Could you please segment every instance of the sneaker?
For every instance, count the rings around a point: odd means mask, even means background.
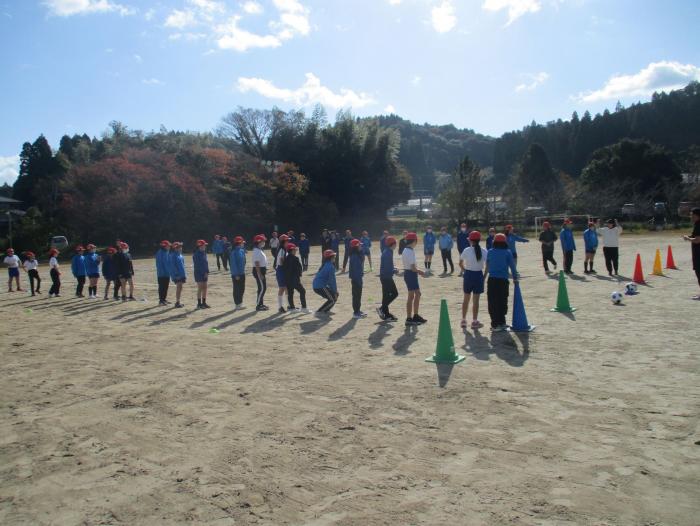
[[[592,269],[588,272],[591,274],[596,274],[598,273],[594,270]]]
[[[418,324],[423,324],[427,322],[428,321],[420,316],[421,315],[416,314],[413,316],[413,320]]]
[[[387,313],[385,319],[387,321],[395,322],[398,321],[398,318],[392,314],[391,313]]]
[[[386,314],[382,311],[381,307],[377,307],[376,310],[377,313],[381,320],[386,320],[387,318]]]
[[[181,308],[185,306],[182,303],[178,302],[176,302],[174,306],[174,308]]]
[[[126,302],[127,300],[126,296],[122,296],[121,300],[122,302]]]
[[[301,312],[305,314],[307,314],[311,313],[311,310],[309,308],[305,307],[303,307],[302,309],[301,307]]]
[[[405,322],[405,325],[408,326],[414,326],[419,324],[412,318],[407,318]]]
[[[135,301],[135,298],[133,296],[129,296],[128,299],[128,301]]]
[[[491,332],[502,332],[506,330],[507,330],[507,325],[503,324],[505,325],[501,325],[493,326],[491,330],[493,331]]]
[[[40,290],[36,290],[36,292],[35,290],[36,294],[42,294]]]
[[[278,309],[278,313],[285,313],[286,311],[287,310],[283,307],[281,307]]]
[[[264,305],[260,305],[256,306],[256,311],[264,311],[269,310],[267,309],[269,308]]]
[[[477,320],[473,320],[471,324],[471,328],[474,329],[482,328],[483,326],[483,324]]]
[[[460,328],[461,328],[465,329],[467,327],[467,323],[466,319],[462,319],[460,324]]]
[[[164,301],[159,301],[158,305],[161,306],[165,306],[168,304]]]
[[[361,311],[358,312],[353,314],[353,318],[356,319],[366,318],[367,316],[367,314]]]

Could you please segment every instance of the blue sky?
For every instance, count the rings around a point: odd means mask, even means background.
[[[345,107],[360,116],[394,112],[415,122],[450,123],[495,136],[530,123],[570,117],[573,110],[597,112],[648,98],[654,90],[672,89],[700,79],[700,1],[689,0],[341,0],[0,0],[0,182],[14,180],[20,145],[44,133],[55,148],[62,134],[86,133],[99,136],[111,120],[119,120],[134,129],[212,130],[223,115],[239,106],[289,109],[324,104],[330,116]]]

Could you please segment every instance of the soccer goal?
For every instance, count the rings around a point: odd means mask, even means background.
[[[575,226],[583,226],[587,227],[592,218],[590,214],[577,215],[555,214],[556,215],[540,216],[535,217],[535,232],[537,236],[542,229],[542,224],[544,221],[548,221],[554,225],[552,226],[563,224],[564,219],[569,218]]]

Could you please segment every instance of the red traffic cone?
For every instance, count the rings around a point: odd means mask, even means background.
[[[635,268],[634,270],[633,281],[638,284],[645,284],[644,276],[642,268],[641,259],[639,252],[636,258]]]
[[[666,264],[665,268],[668,269],[675,269],[677,270],[678,268],[675,263],[673,256],[672,248],[671,245],[668,245],[667,254]]]

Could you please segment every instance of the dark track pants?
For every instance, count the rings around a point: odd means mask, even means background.
[[[58,270],[52,268],[50,271],[50,275],[52,282],[49,292],[49,294],[60,294],[60,288],[61,284],[60,277]]]
[[[264,296],[267,288],[266,281],[266,268],[255,267],[257,268],[253,270],[253,274],[255,278],[257,287],[257,295],[256,306],[264,305]],[[258,275],[258,270],[260,271],[260,275]]]
[[[83,295],[83,291],[86,280],[86,276],[77,276],[76,296],[80,296]]]
[[[170,277],[157,277],[158,285],[158,289],[159,301],[164,302],[166,301],[170,282]]]
[[[487,283],[488,284],[487,291],[488,309],[491,320],[491,327],[494,327],[506,324],[506,317],[508,308],[509,282],[507,279],[489,277]]]
[[[451,272],[454,272],[454,265],[452,259],[452,254],[450,249],[441,249],[441,253],[444,270],[444,273],[447,273],[447,265],[448,261],[451,269]]]
[[[289,307],[293,309],[295,308],[294,297],[294,293],[295,291],[299,292],[300,303],[302,308],[307,308],[306,299],[306,291],[301,282],[297,282],[292,285],[287,287],[287,290]]]
[[[326,300],[324,304],[318,309],[318,312],[328,312],[335,305],[336,301],[333,291],[328,287],[320,289],[314,289],[314,292]]]
[[[361,302],[363,285],[361,281],[355,280],[351,280],[352,301],[353,313],[355,314],[361,312]]]
[[[566,272],[570,272],[572,267],[573,261],[574,252],[572,251],[563,251],[564,261],[564,271]]]
[[[544,250],[543,248],[542,252],[542,256],[543,264],[545,271],[549,271],[548,262],[551,262],[556,268],[557,264],[557,263],[553,256],[554,252],[554,250],[553,249],[549,250]]]
[[[619,247],[603,247],[603,251],[605,262],[606,269],[610,272],[618,273]]]
[[[233,297],[234,303],[237,307],[242,304],[245,290],[245,275],[232,277],[233,291]]]
[[[389,314],[389,306],[398,296],[398,291],[395,283],[392,278],[381,278],[380,280],[382,287],[382,300],[381,311],[385,314]]]
[[[36,292],[40,292],[41,280],[38,273],[37,269],[33,269],[28,271],[28,275],[30,283],[30,289],[32,294]],[[35,287],[35,280],[36,282],[36,290]]]

